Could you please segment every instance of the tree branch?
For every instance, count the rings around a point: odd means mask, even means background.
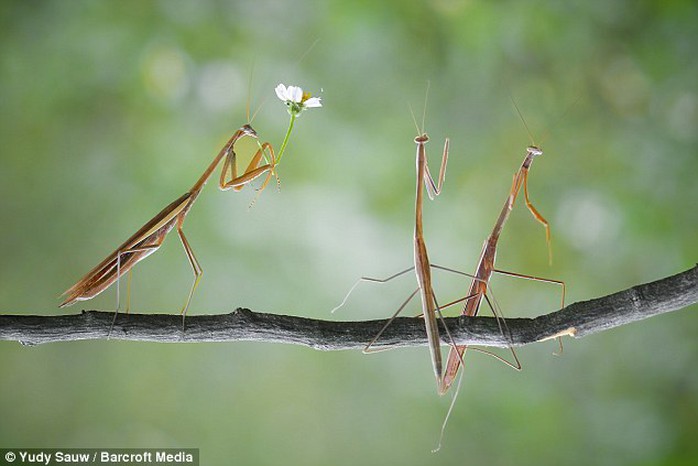
[[[212,342],[255,341],[304,345],[319,350],[362,349],[383,327],[385,320],[342,322],[254,312],[248,309],[240,308],[230,314],[188,316],[183,328],[181,316],[166,314],[119,314],[110,333],[114,312],[86,310],[79,314],[52,316],[20,315],[0,315],[0,340],[18,341],[26,346],[52,342],[108,339],[160,342]],[[503,347],[508,346],[520,346],[565,335],[578,338],[656,315],[680,309],[698,302],[698,266],[679,274],[602,297],[570,305],[556,312],[534,318],[516,318],[506,319],[507,332],[503,335],[495,317],[455,317],[443,319],[456,343],[462,344]],[[377,346],[384,347],[418,346],[428,344],[422,318],[405,317],[396,319],[381,336]],[[443,331],[444,342],[448,343]]]

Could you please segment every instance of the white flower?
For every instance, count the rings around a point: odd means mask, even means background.
[[[320,98],[311,96],[310,92],[303,92],[302,88],[295,86],[290,86],[286,87],[284,84],[280,84],[275,88],[276,96],[287,105],[289,113],[292,115],[299,115],[304,109],[322,107]]]

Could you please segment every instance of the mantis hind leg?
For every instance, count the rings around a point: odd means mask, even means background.
[[[184,234],[180,223],[177,228],[177,232],[193,271],[194,275],[194,279],[193,281],[185,303],[180,312],[182,316],[182,325],[184,328],[184,320],[194,294],[203,273],[203,271],[190,246],[189,243]]]
[[[371,350],[371,348],[385,331],[392,323],[395,319],[400,313],[415,296],[419,290],[417,287],[408,297],[398,308],[372,340],[364,347],[363,352],[364,354],[368,354],[378,352],[383,350],[381,349]]]
[[[156,250],[160,247],[161,242],[157,243],[157,244],[149,246],[132,248],[122,251],[118,251],[116,255],[116,268],[117,272],[116,285],[116,307],[112,321],[107,334],[107,339],[109,339],[119,313],[120,307],[120,291],[121,269],[121,265],[122,257],[128,254],[139,252]],[[130,310],[130,295],[132,275],[132,268],[129,267],[127,283],[126,314],[128,314]]]
[[[561,287],[561,309],[565,307],[566,284],[564,281],[560,280],[545,278],[529,275],[506,271],[498,269],[494,269],[493,272],[508,276],[545,283],[555,284]],[[559,351],[553,353],[557,355],[561,355],[564,349],[561,337],[557,337]]]

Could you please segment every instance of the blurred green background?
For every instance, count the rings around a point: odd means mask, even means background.
[[[451,137],[451,156],[443,195],[425,207],[426,239],[433,262],[471,272],[531,139],[509,100],[512,93],[544,155],[535,162],[530,177],[531,199],[552,225],[554,262],[548,267],[543,231],[519,202],[501,239],[498,267],[567,281],[569,302],[589,299],[686,270],[698,260],[698,131],[698,8],[693,1],[513,2],[438,0],[428,2],[164,1],[7,1],[0,3],[0,310],[5,313],[58,315],[59,295],[165,205],[190,188],[234,129],[246,122],[246,101],[251,94],[255,129],[278,148],[289,116],[272,91],[276,83],[296,84],[322,96],[324,107],[301,115],[280,169],[281,192],[270,186],[249,210],[254,191],[220,193],[212,181],[188,216],[185,231],[205,272],[189,314],[226,313],[241,305],[261,311],[350,320],[388,317],[415,285],[411,275],[384,286],[362,285],[338,314],[328,314],[359,275],[385,276],[411,265],[414,192],[414,129],[410,105],[420,121],[427,81],[431,81],[425,118],[434,172],[444,137]],[[203,464],[692,464],[698,456],[698,358],[696,306],[566,344],[563,357],[553,357],[554,342],[520,349],[524,370],[519,374],[483,355],[469,354],[467,375],[440,454],[432,454],[450,398],[437,396],[426,347],[368,356],[355,352],[322,353],[299,347],[253,343],[170,345],[111,341],[54,344],[32,348],[0,342],[0,443],[5,447],[199,447]],[[178,312],[191,281],[191,271],[174,233],[158,252],[133,270],[133,312]],[[556,309],[560,291],[548,285],[497,278],[492,287],[507,316],[534,316]],[[437,291],[443,302],[464,295],[467,281],[437,273]],[[114,309],[113,289],[93,300],[66,310]],[[406,313],[419,314],[416,302]]]

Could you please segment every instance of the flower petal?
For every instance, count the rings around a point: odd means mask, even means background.
[[[287,101],[287,89],[285,85],[283,84],[279,84],[275,89],[276,94],[279,99],[283,101]]]
[[[290,100],[296,103],[300,103],[302,99],[303,92],[301,88],[296,86],[290,86],[287,88],[287,92],[288,100]]]
[[[303,102],[303,106],[307,108],[311,108],[322,107],[321,100],[319,97],[312,97],[310,98],[309,98]]]

